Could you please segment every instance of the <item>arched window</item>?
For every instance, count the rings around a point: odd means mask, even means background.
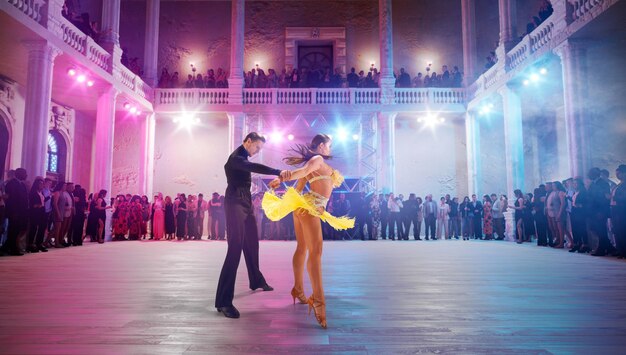
[[[58,173],[58,146],[57,141],[53,134],[49,132],[48,137],[48,146],[47,167],[47,171],[51,173]]]
[[[47,153],[47,163],[46,170],[48,174],[58,178],[62,178],[65,177],[66,169],[66,146],[65,141],[61,134],[56,130],[50,130],[48,136],[48,140],[47,144],[48,148]]]

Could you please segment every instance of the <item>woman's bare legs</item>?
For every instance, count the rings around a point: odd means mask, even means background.
[[[313,291],[310,306],[314,308],[315,314],[318,322],[324,328],[326,328],[325,299],[323,287],[322,276],[321,262],[323,242],[321,223],[319,218],[308,214],[300,215],[300,220],[306,247],[308,251],[307,268]]]
[[[303,277],[307,249],[303,233],[303,227],[300,218],[302,214],[298,211],[294,211],[293,215],[294,221],[295,234],[297,243],[296,249],[294,253],[292,262],[294,277],[294,290],[300,294],[304,294]]]

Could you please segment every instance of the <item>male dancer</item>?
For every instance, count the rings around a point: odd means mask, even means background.
[[[236,149],[229,157],[224,167],[227,180],[227,188],[225,194],[224,206],[226,221],[228,250],[220,276],[216,296],[215,307],[228,318],[239,318],[240,314],[233,304],[236,275],[242,251],[245,259],[248,272],[250,289],[254,290],[261,288],[265,291],[273,291],[272,287],[268,285],[259,268],[259,252],[258,233],[250,192],[252,172],[262,174],[280,176],[282,171],[248,161],[248,157],[257,154],[262,148],[266,139],[255,132],[251,132],[245,138],[243,144]],[[282,174],[287,177],[288,172]]]

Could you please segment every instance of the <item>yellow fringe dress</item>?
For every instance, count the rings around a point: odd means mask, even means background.
[[[353,228],[355,222],[354,218],[349,218],[345,216],[339,217],[334,216],[325,210],[328,199],[321,195],[312,191],[303,195],[294,188],[290,186],[281,197],[277,196],[273,190],[267,191],[264,195],[262,201],[262,208],[270,221],[277,221],[285,217],[290,213],[299,209],[303,209],[310,214],[318,217],[336,230],[344,230]],[[337,171],[333,169],[333,173],[329,176],[318,176],[309,180],[309,184],[316,179],[330,178],[334,188],[339,187],[345,178]],[[319,210],[320,206],[324,208],[324,212],[320,214]]]

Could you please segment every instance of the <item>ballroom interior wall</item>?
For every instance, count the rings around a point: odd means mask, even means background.
[[[223,167],[230,153],[229,148],[229,129],[227,116],[223,113],[205,114],[195,116],[201,120],[200,124],[186,129],[173,122],[174,116],[166,114],[157,114],[155,136],[154,186],[153,190],[174,197],[180,192],[196,194],[202,192],[206,196],[213,192],[225,193],[226,184]]]
[[[396,119],[395,165],[396,171],[396,193],[403,193],[406,198],[410,192],[422,197],[431,192],[435,200],[448,193],[452,195],[467,193],[467,186],[466,143],[464,123],[460,117],[446,116],[446,122],[432,129],[423,127],[416,119],[418,115],[412,114],[400,114]]]

